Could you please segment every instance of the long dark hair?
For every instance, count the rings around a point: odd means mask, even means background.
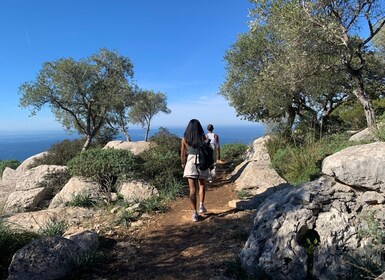
[[[193,148],[197,148],[200,141],[202,141],[202,137],[204,136],[204,131],[200,123],[197,119],[191,119],[188,124],[184,133],[184,138],[187,144]]]

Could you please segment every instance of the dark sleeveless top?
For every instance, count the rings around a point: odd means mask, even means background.
[[[196,155],[197,153],[197,149],[194,148],[187,145],[187,153],[191,155]]]

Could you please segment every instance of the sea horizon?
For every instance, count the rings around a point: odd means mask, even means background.
[[[75,132],[71,134],[63,130],[51,130],[29,131],[0,131],[0,160],[15,160],[22,161],[36,154],[46,151],[54,144],[67,139],[72,140],[80,138],[82,136]],[[214,132],[219,135],[221,145],[232,143],[251,144],[253,140],[264,135],[265,133],[265,127],[259,123],[254,125],[243,125],[215,126]],[[128,131],[132,142],[144,140],[145,130],[141,128],[130,128]],[[182,138],[185,128],[186,127],[178,126],[171,127],[165,127],[169,132]],[[150,137],[158,132],[160,127],[155,127],[150,130],[149,137]],[[125,137],[121,133],[113,140],[125,140]]]

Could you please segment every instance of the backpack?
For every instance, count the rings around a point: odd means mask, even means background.
[[[195,161],[195,162],[197,169],[202,171],[207,169],[213,167],[214,162],[213,155],[213,150],[211,147],[210,143],[210,139],[206,139],[206,140],[200,142],[197,148],[197,155]]]

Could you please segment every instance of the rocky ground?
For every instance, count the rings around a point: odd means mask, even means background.
[[[238,255],[247,239],[252,226],[253,211],[240,211],[229,207],[228,202],[237,198],[232,182],[226,180],[226,170],[224,165],[220,165],[217,179],[208,186],[206,200],[207,214],[200,216],[199,222],[192,222],[188,199],[185,197],[173,202],[167,212],[153,215],[139,227],[123,230],[106,238],[103,247],[103,257],[98,259],[90,269],[74,278],[89,279],[224,279],[224,275],[231,279],[242,279],[238,258]]]

